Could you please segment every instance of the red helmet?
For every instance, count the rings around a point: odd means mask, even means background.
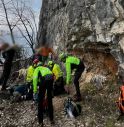
[[[37,64],[39,61],[40,60],[36,59],[33,61],[33,64]]]

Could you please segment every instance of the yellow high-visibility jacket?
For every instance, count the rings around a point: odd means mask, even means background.
[[[33,76],[35,68],[33,66],[29,66],[29,68],[27,70],[27,76],[26,80],[27,82],[31,82],[33,80]]]
[[[54,64],[52,71],[54,75],[56,80],[61,77],[63,76],[63,74],[59,65],[58,64]]]

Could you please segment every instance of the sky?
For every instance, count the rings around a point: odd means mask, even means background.
[[[32,1],[32,5],[31,5],[37,16],[36,18],[37,24],[39,21],[39,17],[40,11],[42,4],[42,0],[30,0]]]
[[[33,8],[33,9],[35,13],[36,21],[36,22],[38,26],[39,18],[40,11],[42,4],[42,0],[27,0],[25,1],[29,1],[31,2],[27,4],[32,8]],[[7,27],[3,26],[0,26],[0,31],[4,31],[1,33],[3,33],[1,37],[0,35],[0,39],[2,39],[6,41],[7,42],[11,43],[11,40],[10,35],[6,34],[9,33],[8,27],[6,26]],[[17,42],[21,45],[25,45],[23,46],[28,47],[28,45],[26,45],[26,40],[23,38],[15,38],[16,42]],[[0,12],[0,15],[2,15],[2,12]],[[15,34],[16,35],[18,36],[16,31]],[[8,1],[10,0],[6,0],[4,1]],[[11,14],[10,16],[12,17]]]
[[[41,8],[42,0],[32,0],[32,5],[35,11],[38,12],[39,12],[40,8]]]

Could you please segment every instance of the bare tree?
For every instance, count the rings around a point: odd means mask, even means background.
[[[1,0],[1,4],[2,3],[5,14],[5,19],[6,17],[7,24],[9,28],[11,37],[13,44],[15,44],[15,40],[13,32],[14,27],[12,26],[9,20],[8,14],[5,1],[3,0]],[[14,26],[15,26],[15,25],[14,24]]]
[[[14,32],[12,31],[16,30],[17,32],[19,31],[21,35],[26,41],[27,45],[31,48],[33,53],[34,53],[34,50],[35,44],[37,40],[36,35],[38,30],[37,26],[36,19],[35,15],[32,9],[26,4],[26,0],[0,0],[3,6],[4,12],[5,12],[5,16],[1,14],[0,15],[0,16],[2,20],[0,21],[0,25],[4,25],[9,27],[10,33],[12,40],[13,43],[15,43]],[[3,20],[5,17],[6,21],[6,22]],[[12,15],[10,18],[9,15]],[[28,2],[31,0],[27,0]],[[13,16],[13,20],[11,19]]]
[[[20,19],[20,23],[23,25],[18,25],[16,26],[20,32],[21,34],[25,39],[27,43],[30,47],[31,48],[33,53],[35,52],[34,49],[35,44],[36,40],[37,28],[37,26],[34,13],[32,9],[31,8],[26,6],[25,2],[21,1],[21,4],[19,4],[18,0],[16,3],[12,0],[11,0],[14,8],[15,9],[15,13],[14,11],[16,17]]]

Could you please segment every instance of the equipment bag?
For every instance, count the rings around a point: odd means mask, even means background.
[[[121,113],[124,114],[124,86],[121,86],[120,89],[120,94],[119,98],[117,102],[118,107]]]
[[[72,99],[72,98],[69,97],[66,101],[65,99],[64,108],[66,115],[67,115],[72,118],[74,118],[80,115],[81,111],[81,106],[80,105],[75,103]]]

